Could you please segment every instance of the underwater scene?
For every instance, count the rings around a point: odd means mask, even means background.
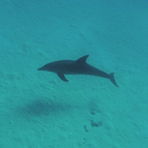
[[[148,0],[41,0],[0,0],[0,148],[148,148]]]

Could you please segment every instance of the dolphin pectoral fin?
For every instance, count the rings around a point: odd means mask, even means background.
[[[57,74],[61,80],[65,81],[66,83],[68,81],[63,73],[57,73]]]

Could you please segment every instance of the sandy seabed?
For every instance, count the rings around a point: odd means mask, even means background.
[[[148,116],[147,103],[148,93],[147,59],[148,51],[147,36],[148,32],[147,27],[148,22],[147,19],[148,9],[145,1],[116,1],[112,2],[99,0],[85,1],[62,1],[58,0],[44,1],[25,1],[11,0],[0,0],[0,16],[1,20],[0,27],[0,106],[0,148],[21,148],[81,148],[129,148],[133,147],[136,148],[148,148]],[[46,72],[38,72],[37,68],[51,61],[65,59],[76,59],[86,54],[90,55],[87,62],[109,73],[114,72],[117,81],[120,87],[116,88],[107,80],[97,77],[77,75],[73,75],[67,76],[68,83],[62,82],[55,74]]]

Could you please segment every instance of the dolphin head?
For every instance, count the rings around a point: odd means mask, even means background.
[[[47,64],[43,66],[37,69],[37,70],[42,71],[52,71],[52,66],[48,64]]]
[[[44,71],[47,70],[43,67],[41,67],[36,70],[40,71]]]
[[[59,68],[60,70],[60,64],[59,66],[58,62],[52,62],[50,63],[49,63],[45,65],[41,66],[43,67],[38,68],[39,71],[45,71],[54,72],[58,72]]]

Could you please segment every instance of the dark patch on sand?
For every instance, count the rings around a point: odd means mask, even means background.
[[[59,114],[63,112],[67,112],[67,111],[71,110],[71,105],[62,103],[60,102],[56,102],[49,100],[35,100],[31,102],[28,102],[30,103],[24,105],[24,106],[18,108],[20,114],[24,116],[41,116],[46,115]]]

